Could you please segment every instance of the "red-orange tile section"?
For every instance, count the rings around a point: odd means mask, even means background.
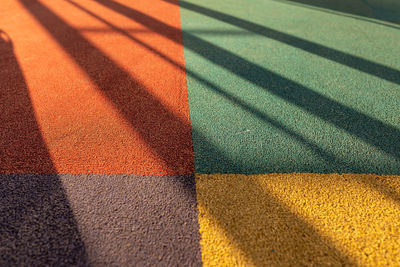
[[[183,66],[184,62],[182,42],[177,43],[170,40],[182,40],[175,30],[169,38],[150,31],[132,18],[128,18],[93,1],[44,0],[40,1],[18,0],[3,0],[0,9],[0,24],[3,37],[0,41],[0,110],[0,173],[7,173],[126,173],[160,175],[187,174],[194,171],[192,144],[185,74],[183,70],[172,65],[166,60],[142,45],[148,45]],[[179,8],[164,1],[141,0],[137,1],[119,0],[120,4],[146,14],[174,27],[180,28]]]

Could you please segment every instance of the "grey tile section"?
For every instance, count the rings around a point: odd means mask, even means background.
[[[1,236],[0,250],[1,256],[1,264],[14,263],[33,265],[43,263],[50,265],[54,264],[104,266],[201,266],[201,256],[199,239],[195,185],[193,176],[162,176],[112,175],[0,175],[1,214],[7,214],[6,218],[2,217],[0,226]]]
[[[86,251],[75,219],[60,179],[55,175],[0,175],[0,266],[84,266],[88,264]]]

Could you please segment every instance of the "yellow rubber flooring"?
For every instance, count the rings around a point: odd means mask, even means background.
[[[202,260],[205,266],[340,266],[346,265],[369,266],[397,266],[400,262],[400,176],[382,176],[366,174],[322,174],[294,173],[288,174],[244,175],[236,174],[196,174],[196,184],[201,238]]]

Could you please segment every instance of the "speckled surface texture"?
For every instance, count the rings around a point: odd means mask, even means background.
[[[87,266],[89,262],[87,257],[85,245],[67,195],[58,176],[52,175],[0,175],[0,266]]]
[[[400,260],[400,46],[400,4],[394,0],[230,0],[223,1],[167,0],[2,0],[0,7],[0,266],[359,266],[395,266]]]
[[[201,236],[202,256],[204,266],[373,266],[396,266],[400,260],[400,176],[383,176],[360,174],[277,174],[255,175],[217,174],[198,174],[196,178],[197,195],[199,210],[199,220]]]
[[[196,195],[193,176],[172,176],[168,177],[124,175],[0,175],[0,265],[5,266],[70,266],[74,265],[83,266],[160,266],[201,266],[201,259],[197,218]]]
[[[200,139],[195,132],[193,137],[196,171],[200,173],[259,173],[278,172],[363,173],[400,174],[400,118],[400,30],[353,17],[346,17],[279,1],[253,1],[250,6],[247,1],[197,1],[181,0],[180,4],[192,126],[204,134]],[[214,144],[235,164],[231,165],[218,159],[209,144]],[[203,143],[204,136],[210,143]]]
[[[194,177],[194,164],[185,75],[184,68],[171,65],[152,50],[158,51],[172,58],[179,66],[184,66],[183,49],[179,27],[179,7],[162,2],[136,1],[121,1],[121,3],[178,28],[165,33],[167,38],[147,29],[132,19],[126,18],[94,1],[3,1],[0,8],[0,252],[0,266],[200,266],[201,262]],[[141,176],[132,174],[150,174],[158,176]],[[144,33],[136,36],[132,32]]]
[[[107,174],[122,173],[152,175],[169,175],[192,174],[194,169],[191,133],[185,73],[183,69],[170,64],[154,52],[146,48],[145,43],[184,66],[183,48],[180,31],[179,7],[161,1],[156,5],[148,1],[123,1],[125,5],[173,26],[178,29],[165,32],[166,37],[150,31],[132,19],[126,18],[94,1],[7,1],[2,4],[0,21],[4,37],[0,39],[1,58],[0,107],[1,111],[0,124],[0,173],[54,173],[52,164],[59,173],[98,173]],[[145,33],[137,37],[128,31],[133,28]],[[40,164],[47,156],[52,159],[50,164]]]

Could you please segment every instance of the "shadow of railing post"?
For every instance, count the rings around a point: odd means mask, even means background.
[[[397,0],[392,0],[392,2],[379,0],[326,0],[322,1],[318,0],[287,0],[287,2],[301,3],[303,5],[307,5],[336,11],[348,14],[351,14],[367,18],[371,18],[396,24],[400,24],[400,5]]]
[[[108,26],[116,32],[126,37],[145,48],[149,51],[159,56],[159,57],[180,70],[186,72],[186,74],[203,84],[206,88],[210,89],[215,93],[216,93],[232,103],[239,106],[244,110],[252,114],[259,119],[281,131],[286,135],[294,139],[312,151],[326,161],[330,166],[334,166],[338,172],[347,170],[360,171],[354,164],[348,167],[348,163],[336,157],[331,153],[324,150],[311,140],[307,140],[307,139],[266,114],[266,113],[241,99],[231,94],[222,88],[202,77],[198,74],[182,65],[161,52],[140,40],[134,37],[122,29],[112,24],[108,21],[102,18],[80,5],[70,0],[65,0],[65,1]],[[194,136],[198,136],[200,134],[196,130],[192,128],[192,132],[195,132]],[[209,167],[209,169],[215,171],[217,166]],[[245,170],[237,169],[238,173],[246,172]],[[304,170],[310,172],[313,170]]]
[[[340,173],[344,172],[353,173],[363,173],[362,167],[354,165],[346,167],[349,164],[338,158],[334,154],[324,150],[311,140],[306,139],[297,133],[292,131],[279,122],[271,118],[266,114],[227,92],[213,83],[203,78],[193,71],[186,68],[186,73],[203,84],[214,92],[222,96],[233,103],[237,105],[280,130],[289,136],[295,139],[318,155],[328,163],[333,164],[338,167],[333,171]],[[174,61],[148,45],[124,32],[120,29],[116,29],[116,30],[154,53],[155,53],[168,62],[180,68],[185,68]],[[367,183],[368,186],[382,193],[388,197],[396,201],[399,201],[400,197],[398,193],[379,183]],[[200,141],[198,145],[204,147],[209,146],[212,150],[214,155],[219,155],[222,153],[215,150],[215,146],[210,143],[202,134],[195,129],[192,128],[193,136],[198,136]],[[230,161],[229,165],[233,166],[238,165],[238,167],[232,168],[239,171],[245,169],[236,162],[234,163]],[[209,164],[208,168],[212,173],[220,167]],[[94,17],[109,25],[107,26],[114,27],[111,24],[95,15]],[[65,0],[80,8],[82,7],[69,0]],[[215,163],[215,161],[210,159],[208,162]],[[127,15],[127,11],[121,14]],[[86,12],[92,16],[95,14]],[[396,134],[396,129],[392,128]],[[214,157],[219,159],[219,156]],[[127,6],[128,12],[130,10]],[[86,9],[80,9],[84,11]],[[198,39],[195,40],[197,43]],[[119,9],[114,11],[119,11]]]
[[[119,73],[118,77],[123,78],[125,82],[129,82],[128,86],[135,86],[135,94],[131,92],[122,95],[130,100],[138,94],[145,97],[141,98],[147,100],[146,105],[156,112],[163,112],[167,114],[168,119],[173,120],[179,125],[184,124],[169,111],[160,102],[147,92],[145,87],[140,85],[138,81],[136,81],[110,59],[61,19],[40,2],[33,3],[28,0],[19,0],[40,24],[52,35],[55,40],[70,56],[101,90],[107,90],[98,78],[90,75],[91,65],[96,65],[96,60],[99,60],[113,71]],[[287,209],[287,213],[295,224],[305,228],[310,234],[311,244],[325,244],[330,241],[321,237],[305,222]],[[229,165],[238,164],[232,160],[205,138],[196,129],[192,129],[193,133],[198,135],[205,146],[210,147],[216,158],[220,161],[224,161]],[[246,255],[254,262],[259,263],[259,259],[255,258],[251,247],[248,246],[243,239],[239,238],[232,233],[230,229],[226,228],[225,231],[239,246]],[[137,129],[142,126],[129,116],[129,106],[119,105],[115,105],[118,109],[131,123],[132,128],[137,130],[140,134],[146,129]],[[84,51],[79,54],[67,46],[72,39],[74,42],[74,48],[78,46],[82,48],[89,49],[94,56],[90,65],[81,58],[86,55]],[[328,244],[327,247],[334,257],[339,257],[344,262],[349,262],[348,258],[340,253],[333,244]],[[224,218],[222,214],[210,212],[220,226],[224,227]],[[295,231],[298,228],[293,228],[291,232],[299,238],[292,240],[303,247],[303,243],[300,244],[298,240],[301,240],[301,232]],[[104,92],[112,104],[119,99],[116,95]],[[295,250],[286,252],[299,257],[298,250],[295,245]],[[258,187],[250,184],[251,190],[257,190],[261,195],[262,193]],[[285,210],[286,208],[275,201],[271,199],[274,204]],[[160,151],[154,150],[161,158],[166,157]],[[151,148],[152,146],[151,139],[144,139]],[[125,84],[124,89],[132,89],[130,88]],[[189,191],[193,193],[191,197],[196,198],[193,191]],[[269,195],[264,197],[270,199]],[[121,105],[121,100],[117,102]],[[58,30],[63,29],[63,31]]]
[[[281,42],[288,45],[330,60],[354,69],[400,85],[400,71],[396,69],[359,57],[340,51],[336,49],[327,47],[299,37],[284,33],[274,29],[239,18],[217,11],[206,8],[195,4],[180,0],[179,4],[181,7],[232,25],[261,36]],[[176,2],[169,0],[162,0],[171,3],[177,4]]]
[[[66,265],[87,266],[87,258],[85,246],[82,240],[75,218],[64,189],[48,151],[36,119],[29,92],[24,76],[13,49],[13,43],[6,33],[0,30],[0,173],[0,266],[62,266]]]
[[[347,13],[345,13],[322,7],[318,7],[317,5],[313,5],[303,4],[303,3],[291,0],[279,1],[281,0],[273,0],[275,1],[289,5],[305,8],[312,10],[318,11],[319,12],[323,12],[327,14],[345,17],[357,20],[361,20],[370,23],[383,26],[394,29],[400,30],[400,25],[385,23],[383,21],[379,21],[372,18],[358,16]]]
[[[198,55],[259,87],[280,98],[344,130],[348,133],[375,147],[396,159],[400,163],[400,131],[396,128],[362,113],[350,107],[348,107],[313,90],[253,63],[227,50],[195,36],[182,30],[185,48],[190,50]],[[132,9],[121,4],[110,0],[93,0],[141,24],[159,34],[164,36],[177,43],[181,40],[176,38],[179,34],[180,30],[164,23],[137,10]],[[395,71],[399,74],[396,78],[400,79],[400,72]]]

